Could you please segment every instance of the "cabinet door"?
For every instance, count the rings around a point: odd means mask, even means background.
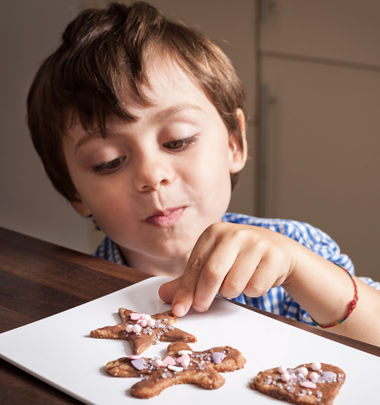
[[[286,55],[294,57],[303,56],[325,60],[380,67],[380,48],[379,44],[380,32],[380,2],[376,0],[316,0],[312,1],[298,0],[261,0],[263,19],[261,26],[261,34],[260,49],[266,53]]]
[[[379,213],[380,199],[379,177],[380,173],[380,72],[268,57],[262,57],[262,82],[266,84],[272,101],[269,105],[267,117],[267,165],[266,216],[299,219],[320,227],[332,236],[351,257],[356,265],[358,274],[378,277],[380,257],[379,240],[380,217]]]

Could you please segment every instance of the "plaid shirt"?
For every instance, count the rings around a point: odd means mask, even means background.
[[[341,253],[337,244],[327,234],[316,228],[308,224],[292,220],[260,218],[240,214],[230,213],[226,213],[223,218],[224,222],[252,225],[265,228],[286,235],[328,260],[347,269],[352,274],[354,274],[354,268],[353,264],[348,256]],[[272,288],[263,296],[255,298],[249,297],[243,294],[232,300],[241,303],[273,313],[313,325],[315,324],[307,312],[301,308],[299,304],[280,286]],[[117,245],[106,236],[95,252],[95,256],[123,265],[127,265]],[[361,280],[380,291],[380,283],[374,281],[369,278],[361,277]]]

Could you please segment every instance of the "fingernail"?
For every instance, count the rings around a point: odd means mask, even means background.
[[[173,306],[172,311],[173,312],[175,316],[181,317],[185,315],[186,313],[184,306],[182,304],[178,303]]]
[[[203,312],[207,311],[207,309],[196,305],[194,305],[192,306],[195,311],[199,312]]]

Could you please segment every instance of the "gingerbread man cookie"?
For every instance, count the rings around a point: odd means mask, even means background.
[[[309,363],[293,368],[280,367],[269,369],[259,373],[250,384],[250,387],[272,397],[290,402],[295,404],[306,405],[316,404],[317,405],[331,405],[333,402],[345,380],[345,375],[344,371],[337,367],[329,364],[321,363]]]
[[[229,346],[220,347],[216,347],[200,352],[192,351],[190,347],[185,343],[171,343],[167,349],[167,355],[164,359],[154,358],[144,358],[140,356],[130,356],[121,358],[115,361],[108,362],[105,368],[107,373],[113,376],[120,377],[143,377],[145,378],[132,386],[130,392],[134,397],[143,398],[149,398],[160,394],[162,390],[170,386],[180,384],[195,384],[206,389],[215,389],[221,387],[224,383],[224,379],[218,372],[224,372],[233,371],[244,367],[246,361],[239,351]]]
[[[121,307],[118,312],[122,322],[116,325],[103,327],[90,332],[90,336],[96,338],[118,339],[127,340],[130,342],[134,354],[140,354],[158,341],[173,342],[181,341],[184,342],[196,342],[196,337],[191,334],[181,330],[172,326],[178,318],[174,316],[169,311],[153,315],[141,313],[136,313],[130,310]]]

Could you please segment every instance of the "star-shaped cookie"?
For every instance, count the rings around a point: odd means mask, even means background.
[[[90,336],[95,338],[118,339],[127,340],[130,342],[132,350],[134,354],[140,354],[158,341],[169,342],[196,342],[196,337],[191,334],[172,326],[178,319],[169,311],[152,315],[141,313],[137,313],[121,307],[118,312],[122,322],[116,325],[103,327],[90,332]]]
[[[130,391],[133,396],[140,398],[149,398],[158,395],[165,389],[170,386],[180,384],[194,384],[206,389],[215,389],[221,387],[224,383],[224,379],[218,372],[223,372],[234,371],[244,367],[246,361],[239,351],[229,346],[220,347],[216,347],[200,352],[192,351],[190,347],[185,343],[181,342],[177,342],[169,345],[167,349],[167,355],[164,359],[154,358],[144,358],[140,356],[132,356],[124,357],[114,361],[108,362],[105,368],[107,373],[116,377],[143,377],[143,379],[132,386]]]

